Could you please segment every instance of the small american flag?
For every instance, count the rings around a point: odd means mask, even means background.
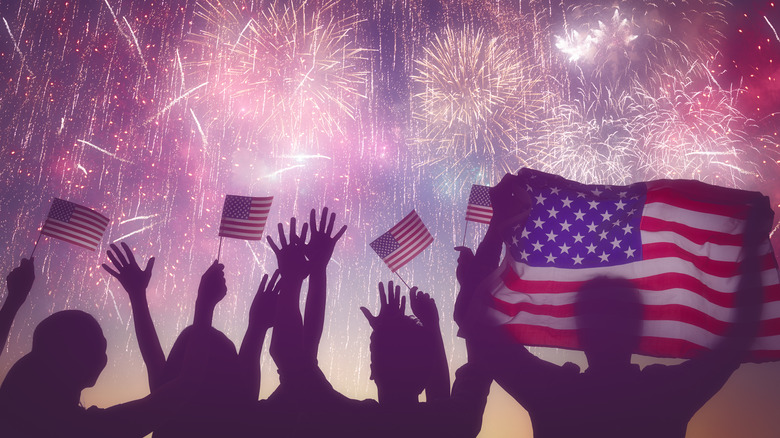
[[[231,195],[226,195],[222,216],[219,229],[219,236],[248,240],[260,240],[266,223],[273,197],[251,197]]]
[[[59,198],[54,198],[48,215],[41,230],[41,234],[52,237],[95,251],[99,245],[109,223],[110,219],[91,209]]]
[[[645,314],[638,353],[652,356],[689,358],[714,346],[725,333],[734,316],[734,297],[740,279],[740,263],[743,258],[742,237],[750,202],[761,194],[682,180],[660,180],[624,186],[584,185],[542,172],[524,169],[519,174],[526,184],[532,205],[527,222],[514,226],[507,240],[507,255],[492,283],[493,315],[522,344],[578,348],[574,309],[576,293],[584,282],[599,275],[627,278],[635,284],[642,298]],[[760,329],[753,347],[753,360],[780,360],[780,283],[774,254],[768,239],[761,247],[760,266],[765,298]]]
[[[480,223],[489,224],[493,214],[493,210],[489,194],[489,187],[475,184],[471,189],[466,212],[466,220]]]
[[[388,231],[369,244],[371,247],[388,266],[392,272],[395,272],[414,258],[428,246],[433,242],[433,238],[414,209],[406,217]]]

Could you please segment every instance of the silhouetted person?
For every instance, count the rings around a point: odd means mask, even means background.
[[[688,421],[708,399],[718,391],[745,357],[758,326],[762,292],[759,273],[758,246],[767,234],[768,224],[760,218],[765,217],[769,206],[758,202],[750,211],[744,235],[745,257],[741,265],[742,274],[736,298],[737,315],[721,342],[711,350],[681,364],[673,366],[651,365],[642,370],[631,362],[631,356],[638,344],[642,317],[642,305],[635,287],[626,279],[600,277],[585,283],[578,293],[575,306],[579,341],[588,361],[588,369],[582,374],[576,365],[569,363],[560,367],[537,358],[520,345],[502,337],[498,330],[470,328],[467,335],[489,365],[496,381],[529,411],[535,437],[684,437]],[[463,249],[460,269],[471,285],[476,284],[497,266],[497,254],[500,250],[499,228],[491,226],[475,257]],[[511,178],[505,178],[494,191],[496,198],[514,202],[514,206],[502,211],[494,199],[494,221],[506,223],[509,217],[520,218],[528,205],[526,192],[514,184]],[[466,312],[461,305],[461,316]]]
[[[372,436],[403,437],[445,436],[450,437],[475,437],[479,431],[489,389],[492,379],[484,366],[473,361],[470,353],[468,362],[457,371],[451,394],[449,388],[449,372],[440,329],[438,312],[435,302],[428,294],[420,292],[414,286],[409,293],[409,302],[416,319],[404,314],[406,297],[401,297],[400,288],[389,281],[386,296],[383,283],[379,284],[380,304],[379,314],[375,317],[365,308],[361,308],[373,330],[370,343],[371,359],[371,378],[377,386],[380,410]],[[426,393],[426,402],[419,402],[419,396],[424,389]]]
[[[8,293],[0,311],[0,355],[4,350],[5,344],[7,340],[13,320],[27,297],[32,287],[35,278],[34,265],[34,258],[27,259],[23,258],[19,266],[11,271],[6,278]]]
[[[119,280],[128,292],[136,319],[136,332],[143,357],[149,370],[150,386],[154,392],[156,388],[181,377],[185,370],[201,377],[190,380],[192,395],[178,415],[173,415],[155,430],[155,437],[178,437],[217,436],[225,434],[237,435],[246,433],[237,426],[251,403],[257,400],[260,386],[260,356],[266,333],[273,323],[276,298],[278,291],[276,273],[269,282],[268,275],[264,276],[250,309],[248,327],[239,353],[231,340],[212,326],[213,315],[216,305],[226,296],[227,290],[223,265],[215,261],[202,276],[198,291],[192,325],[184,329],[175,342],[167,360],[162,356],[162,351],[149,312],[145,294],[154,260],[150,259],[145,270],[140,269],[129,247],[123,243],[124,256],[114,244],[108,254],[116,270],[103,265],[105,269]]]
[[[42,321],[34,330],[32,351],[13,365],[0,388],[0,437],[102,437],[107,436],[140,437],[150,432],[160,419],[169,412],[166,406],[171,402],[187,395],[179,388],[172,392],[176,383],[160,390],[160,395],[104,409],[95,408],[85,409],[80,405],[80,397],[83,389],[93,386],[107,363],[105,338],[97,321],[87,313],[76,310],[67,310],[53,314]]]
[[[328,209],[324,208],[318,225],[315,209],[310,211],[310,223],[304,223],[298,236],[295,217],[291,219],[289,238],[285,237],[283,225],[279,224],[279,246],[268,236],[268,241],[277,258],[278,267],[281,275],[279,300],[270,351],[277,365],[280,376],[280,385],[270,398],[270,400],[320,403],[318,399],[332,394],[332,388],[318,367],[317,355],[324,325],[327,283],[326,270],[336,244],[346,230],[345,225],[334,234],[335,212],[328,217]],[[302,283],[308,276],[309,284],[303,317],[299,307]],[[306,240],[309,229],[311,233],[308,244]]]

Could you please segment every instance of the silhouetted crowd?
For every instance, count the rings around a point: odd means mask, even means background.
[[[0,437],[141,437],[153,432],[153,437],[474,437],[479,433],[490,386],[494,379],[530,413],[535,437],[684,437],[688,421],[707,400],[717,392],[742,361],[757,330],[762,299],[757,249],[769,226],[758,211],[769,206],[755,205],[747,220],[740,288],[736,295],[738,315],[719,345],[698,357],[674,366],[653,365],[642,369],[630,362],[641,330],[642,304],[634,285],[626,279],[599,277],[587,282],[578,293],[575,309],[578,336],[589,365],[583,373],[574,363],[558,366],[539,359],[483,317],[491,296],[484,291],[498,267],[507,228],[526,220],[531,201],[515,175],[507,175],[490,193],[495,214],[476,252],[460,246],[456,277],[460,286],[453,317],[466,344],[468,362],[456,371],[452,385],[440,327],[440,315],[433,297],[413,287],[406,295],[393,281],[379,284],[380,307],[377,313],[360,307],[372,329],[370,340],[371,378],[377,386],[378,400],[353,400],[335,390],[318,366],[318,350],[324,327],[327,296],[327,266],[346,225],[334,232],[336,217],[325,207],[318,218],[315,209],[301,227],[293,217],[287,230],[279,223],[277,239],[267,238],[277,260],[277,270],[262,279],[249,311],[248,327],[238,350],[230,339],[211,325],[215,308],[227,293],[224,266],[216,261],[201,276],[192,324],[181,332],[166,358],[155,329],[145,294],[155,265],[151,257],[142,270],[128,244],[112,245],[103,268],[120,282],[130,299],[137,342],[148,372],[149,396],[105,409],[80,406],[81,391],[94,385],[107,362],[105,337],[96,319],[80,310],[59,311],[43,320],[34,330],[32,350],[13,365],[0,387]],[[25,259],[7,275],[8,292],[0,312],[0,338],[4,347],[14,317],[28,296],[35,278],[34,259]],[[279,372],[279,385],[267,399],[259,400],[261,354],[268,329],[273,328],[269,350]],[[303,283],[308,279],[303,313],[300,304]],[[407,301],[413,315],[406,315]],[[425,390],[425,403],[418,400]]]

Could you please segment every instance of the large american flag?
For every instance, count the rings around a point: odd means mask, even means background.
[[[642,334],[638,353],[661,357],[689,358],[717,344],[735,316],[734,297],[740,278],[740,262],[743,258],[742,235],[750,202],[760,194],[684,180],[661,180],[624,186],[584,185],[542,172],[523,168],[519,174],[531,198],[532,207],[527,222],[513,226],[507,241],[507,255],[494,278],[492,314],[523,344],[578,349],[573,304],[578,290],[584,282],[596,276],[605,275],[630,279],[640,292],[645,311]],[[761,272],[765,298],[758,337],[753,345],[753,361],[780,359],[780,283],[774,254],[768,239],[761,249]]]
[[[388,231],[370,243],[371,247],[388,266],[392,272],[395,272],[414,258],[428,246],[433,242],[433,238],[414,209],[406,217]]]
[[[471,189],[466,211],[465,220],[482,223],[489,224],[493,214],[493,210],[489,194],[489,187],[475,184]]]
[[[266,223],[273,197],[251,197],[231,195],[226,195],[219,230],[219,236],[248,240],[260,240]]]
[[[91,209],[59,198],[54,198],[48,215],[41,230],[41,234],[52,237],[95,251],[98,247],[107,227],[110,222],[110,219]]]

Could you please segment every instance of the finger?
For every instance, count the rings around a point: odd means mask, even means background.
[[[278,257],[279,254],[279,249],[272,238],[270,237],[272,236],[267,236],[267,241],[269,245],[274,252]]]
[[[111,250],[107,251],[107,255],[109,259],[112,263],[117,269],[117,270],[121,270],[123,266],[122,265],[115,257]]]
[[[379,282],[379,287],[378,285],[379,290],[380,300],[380,309],[384,308],[387,304],[388,304],[387,299],[385,292],[384,284],[381,282]]]
[[[143,272],[148,274],[150,275],[153,269],[155,262],[155,257],[151,257],[148,261],[145,268]]]
[[[278,226],[279,235],[280,245],[281,248],[285,248],[287,246],[287,242],[286,237],[284,232],[284,228],[282,223],[279,223]]]
[[[280,272],[277,268],[277,270],[275,270],[271,278],[268,288],[269,289],[275,293],[275,294],[278,293],[278,289],[279,284],[278,281],[280,276]]]
[[[266,289],[266,284],[268,279],[268,275],[266,274],[265,273],[258,288],[257,293],[261,293],[265,291]]]
[[[316,225],[316,214],[315,209],[311,209],[310,214],[309,222],[311,225],[312,234],[313,232],[314,234],[317,230]]]
[[[114,277],[117,278],[118,278],[120,274],[112,269],[107,265],[106,264],[102,264],[101,267]]]
[[[308,223],[304,223],[301,229],[301,235],[299,239],[298,240],[299,243],[304,244],[308,233],[309,225]]]
[[[372,328],[375,328],[375,324],[376,318],[368,309],[364,307],[360,307],[361,312],[363,313]]]
[[[341,227],[341,228],[336,234],[333,238],[334,243],[340,239],[345,232],[347,228],[347,225],[345,225]]]
[[[327,229],[326,233],[329,237],[330,236],[333,230],[335,222],[336,215],[335,213],[331,213],[330,220],[329,220]]]
[[[395,293],[394,295],[395,290],[394,285],[392,281],[388,282],[388,288],[387,292],[388,304],[392,309],[396,308],[397,304],[395,300]]]
[[[125,251],[127,255],[128,262],[131,264],[137,264],[137,263],[131,250],[129,247],[125,242],[121,242],[121,245]]]
[[[406,312],[405,311],[406,297],[404,296],[405,297],[401,297],[400,306],[399,310],[402,315]]]
[[[114,251],[117,258],[121,263],[124,266],[128,264],[127,260],[125,259],[124,255],[115,244],[110,244],[111,247]]]
[[[290,222],[289,244],[293,244],[298,242],[298,238],[296,229],[297,225],[297,220],[295,217],[291,217]]]
[[[320,227],[319,229],[321,233],[326,228],[328,209],[327,207],[324,207],[320,218]],[[328,230],[327,234],[329,235],[331,230],[332,230],[332,225],[331,225]]]

